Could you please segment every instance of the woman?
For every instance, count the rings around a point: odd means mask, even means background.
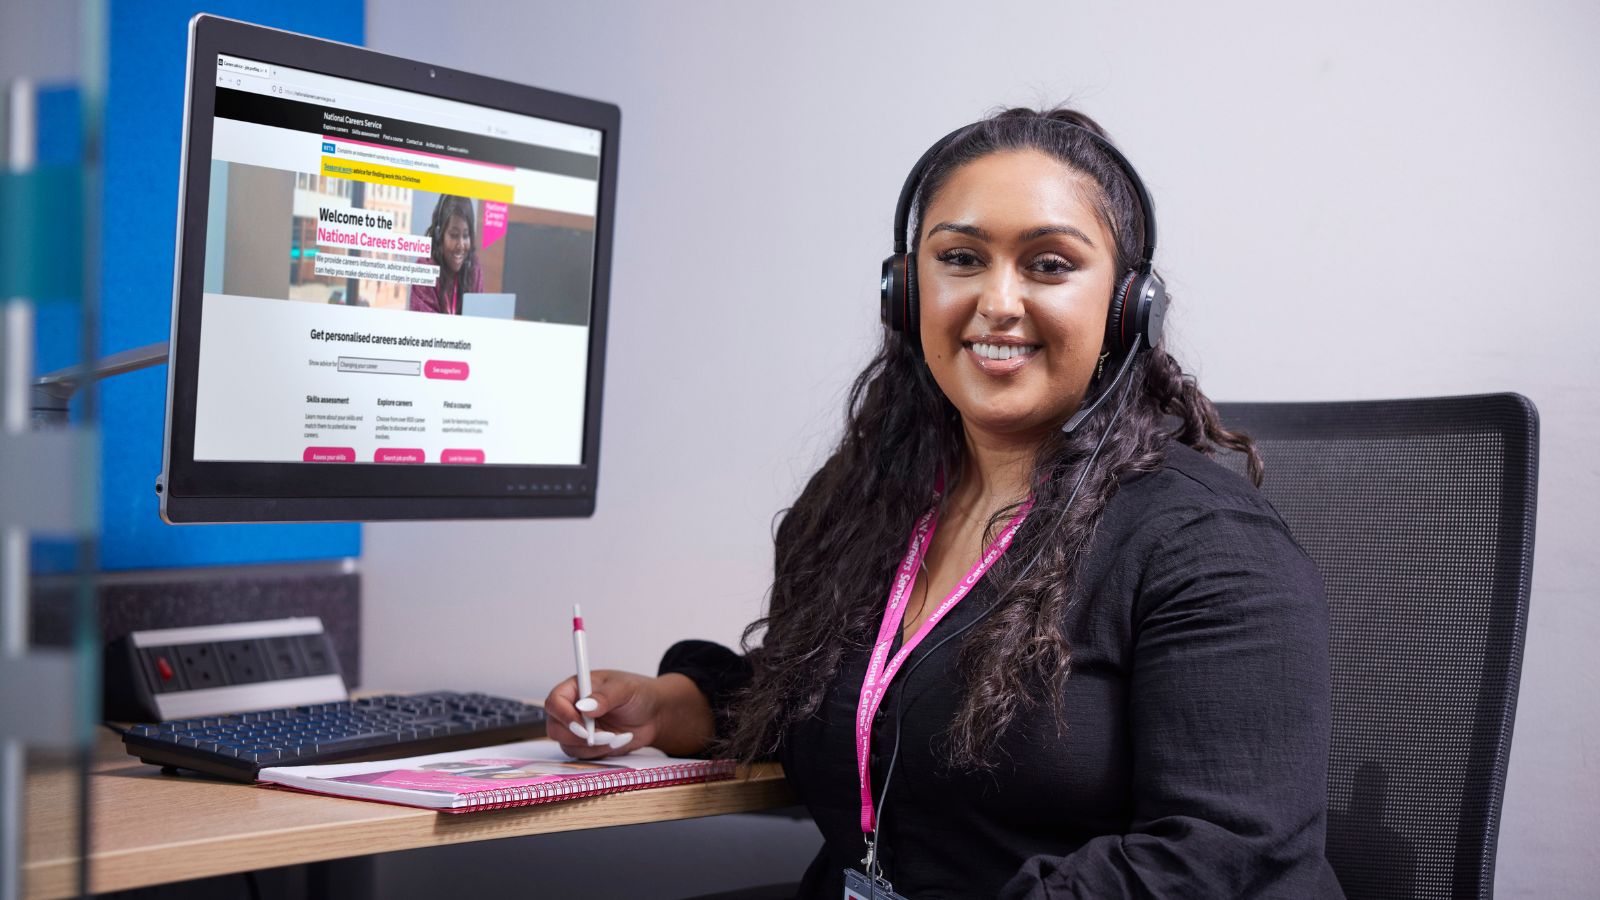
[[[593,758],[652,744],[679,756],[714,751],[748,759],[774,753],[826,839],[799,895],[834,899],[868,856],[901,896],[914,897],[1340,897],[1323,852],[1329,708],[1326,607],[1315,568],[1253,486],[1205,457],[1219,445],[1248,454],[1256,481],[1261,467],[1249,437],[1224,430],[1213,406],[1158,341],[1161,308],[1140,326],[1154,348],[1126,340],[1126,285],[1161,287],[1147,266],[1155,236],[1135,173],[1078,112],[1012,110],[959,131],[934,148],[908,182],[902,206],[916,205],[910,259],[917,295],[853,389],[843,440],[780,524],[769,614],[748,629],[746,656],[698,641],[672,647],[658,677],[598,671],[586,700],[567,679],[546,699],[552,734],[575,756]],[[589,746],[580,715],[597,717],[597,746]]]
[[[436,285],[412,285],[407,306],[409,310],[461,315],[464,293],[481,292],[483,288],[483,276],[476,257],[475,213],[471,201],[463,196],[441,195],[437,201],[427,233],[432,239],[431,258],[418,262],[429,262],[440,267]]]

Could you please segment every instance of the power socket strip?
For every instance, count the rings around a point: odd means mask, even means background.
[[[319,618],[292,618],[277,620],[132,632],[107,646],[104,663],[105,717],[117,721],[162,721],[346,700],[350,697],[331,642]]]

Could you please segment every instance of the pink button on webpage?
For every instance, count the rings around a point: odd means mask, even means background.
[[[446,449],[441,452],[441,462],[448,464],[481,464],[485,462],[485,451],[472,449]]]
[[[421,449],[379,448],[374,455],[374,461],[381,463],[425,463],[425,452]]]
[[[303,453],[303,462],[356,462],[356,457],[355,449],[346,447],[306,447]]]
[[[469,373],[469,365],[464,361],[428,360],[424,365],[424,373],[427,378],[433,379],[456,380],[467,380]]]

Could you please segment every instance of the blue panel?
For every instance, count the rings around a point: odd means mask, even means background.
[[[39,166],[76,164],[81,158],[82,129],[77,90],[75,86],[41,85],[38,90],[36,111],[38,120],[37,162]]]
[[[36,161],[40,167],[76,165],[81,158],[82,130],[77,88],[72,86],[40,85],[37,96]],[[81,309],[75,302],[42,303],[36,307],[35,370],[39,375],[74,365],[81,360]],[[31,543],[30,571],[40,574],[67,573],[77,570],[79,549],[76,542],[36,538]]]
[[[82,131],[77,88],[70,86],[41,85],[37,95],[37,164],[41,167],[77,165],[81,157]],[[80,361],[81,317],[78,303],[43,303],[36,309],[36,372],[41,374],[68,367]]]
[[[356,44],[364,43],[364,3],[360,0],[242,0],[202,3],[114,0],[110,5],[110,54],[105,122],[101,350],[108,353],[167,339],[169,334],[188,26],[191,16],[203,12]],[[359,525],[278,525],[168,526],[160,521],[153,485],[159,471],[165,408],[165,366],[110,379],[102,384],[100,411],[104,430],[101,562],[106,569],[207,565],[331,558],[360,554]]]

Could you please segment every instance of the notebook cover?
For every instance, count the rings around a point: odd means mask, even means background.
[[[569,758],[553,740],[539,740],[401,759],[328,765],[266,768],[258,776],[264,783],[309,792],[433,809],[443,812],[465,812],[559,801],[639,789],[728,778],[735,774],[733,761],[676,759],[648,750],[602,760],[582,761]]]

